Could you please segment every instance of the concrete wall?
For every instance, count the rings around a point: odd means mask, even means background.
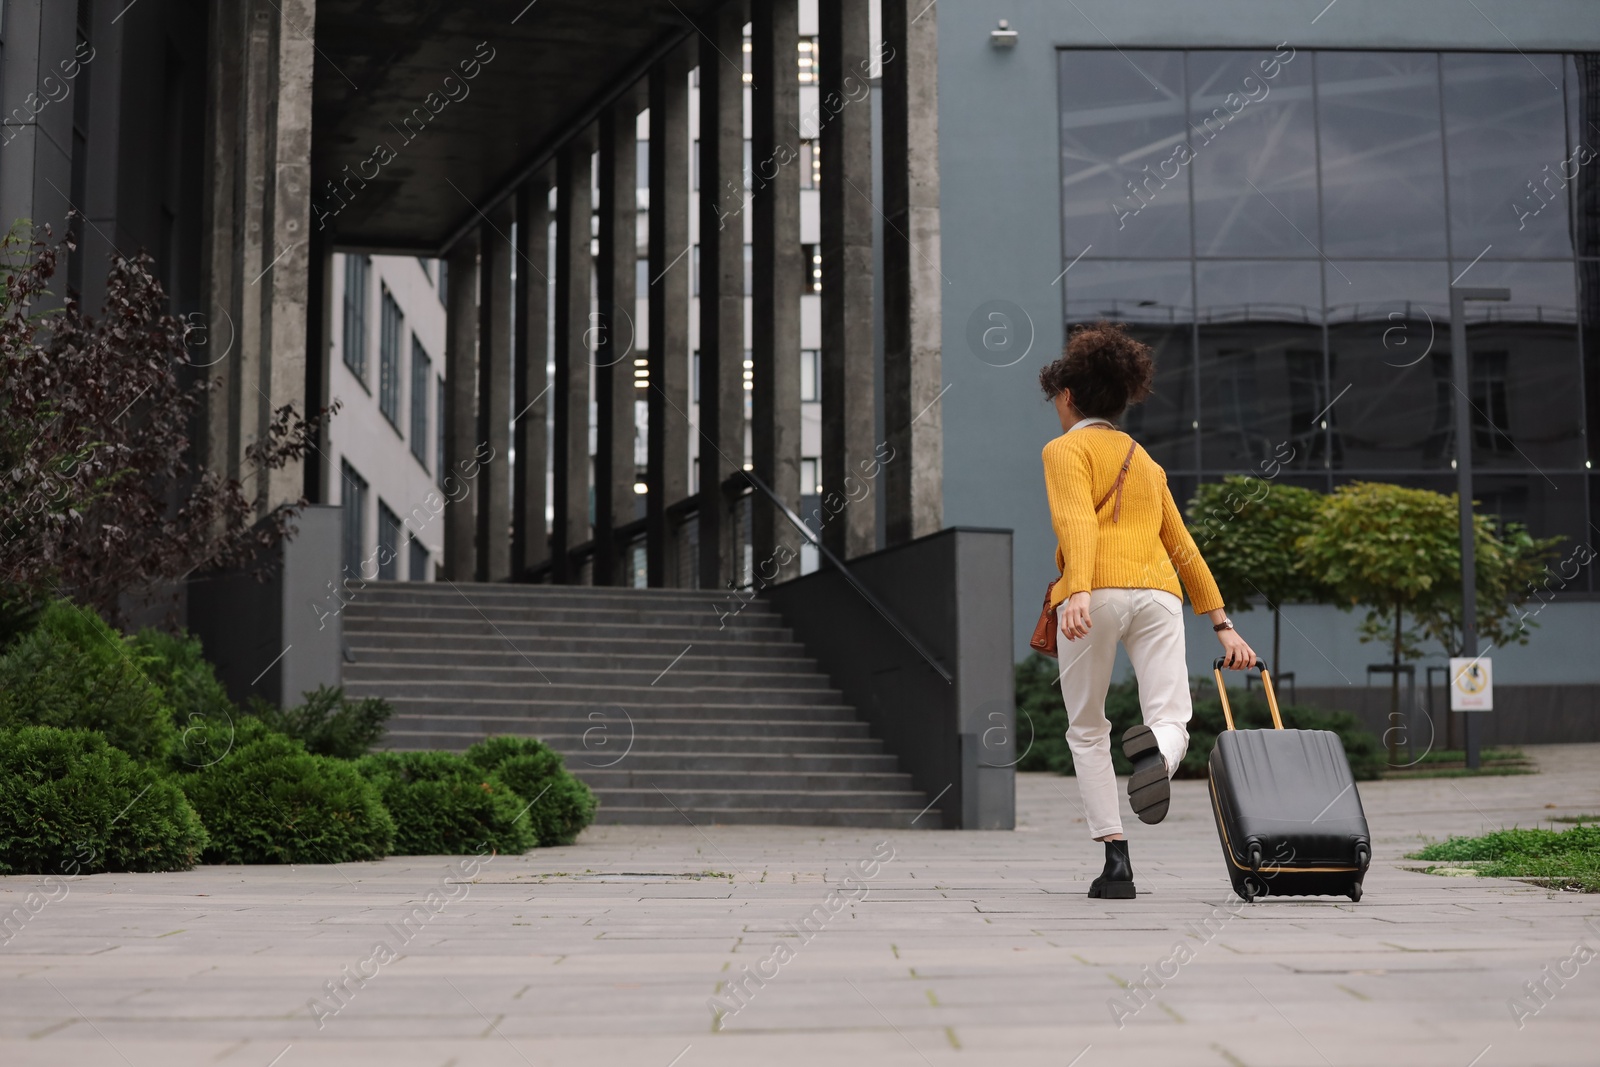
[[[891,624],[832,568],[772,587],[765,594],[885,745],[939,810],[946,828],[1009,829],[1014,826],[1015,703],[1011,662],[1010,603],[1004,595],[1011,566],[1010,531],[949,527],[941,532],[849,561],[850,572],[887,607],[896,620]],[[900,630],[903,626],[952,676],[948,683],[915,649]]]
[[[322,685],[337,686],[341,680],[343,657],[342,606],[353,594],[335,595],[339,576],[340,508],[314,505],[304,510],[296,521],[296,535],[276,548],[263,580],[241,572],[201,575],[191,582],[189,592],[189,628],[201,638],[205,653],[234,701],[242,704],[253,696],[281,706],[298,703],[303,693]]]
[[[1015,529],[1015,654],[1024,656],[1044,583],[1053,576],[1053,541],[1042,481],[1040,450],[1060,429],[1036,385],[1038,369],[1057,355],[1062,344],[1060,197],[1056,50],[1060,47],[1270,47],[1286,40],[1299,49],[1333,48],[1510,50],[1600,51],[1600,22],[1591,3],[1571,0],[1534,4],[1481,0],[1473,7],[1438,2],[1395,4],[1369,0],[1288,4],[1266,0],[1079,0],[1075,4],[1023,0],[1005,5],[953,5],[940,7],[940,114],[944,304],[945,521]],[[1582,652],[1585,639],[1600,629],[1600,603],[1568,602],[1545,608],[1529,648],[1494,652],[1499,680],[1507,684],[1600,683],[1600,660]],[[1283,658],[1304,684],[1342,687],[1365,682],[1364,665],[1384,659],[1381,650],[1357,642],[1353,618],[1329,608],[1291,609],[1285,629]],[[1003,367],[968,338],[983,304],[1000,299],[1018,307],[1023,328],[1017,363]],[[1190,624],[1191,668],[1204,670],[1216,645],[1208,627]],[[1270,648],[1270,618],[1258,610],[1237,620],[1259,650]],[[1020,34],[1015,49],[994,49],[988,37],[1001,16]]]

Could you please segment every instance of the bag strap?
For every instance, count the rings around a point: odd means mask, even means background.
[[[1113,486],[1107,492],[1094,506],[1097,513],[1114,494],[1116,500],[1112,519],[1114,523],[1119,522],[1123,491],[1126,479],[1133,459],[1138,446],[1136,441],[1132,441]]]

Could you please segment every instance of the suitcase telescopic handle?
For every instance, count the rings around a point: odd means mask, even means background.
[[[1258,658],[1252,668],[1259,670],[1275,730],[1284,728],[1269,671],[1265,663]],[[1216,658],[1213,664],[1213,673],[1217,686],[1226,723],[1227,729],[1231,730],[1235,728],[1234,721],[1222,673],[1225,658]]]

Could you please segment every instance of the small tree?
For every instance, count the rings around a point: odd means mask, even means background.
[[[1361,630],[1362,641],[1388,640],[1391,653],[1391,723],[1399,714],[1399,667],[1404,659],[1421,655],[1421,642],[1430,636],[1441,641],[1447,651],[1460,648],[1461,566],[1457,496],[1381,483],[1355,483],[1343,486],[1327,497],[1311,531],[1297,542],[1307,569],[1330,587],[1341,607],[1368,606]],[[1510,531],[1514,542],[1508,545],[1492,517],[1474,516],[1478,630],[1495,643],[1528,641],[1525,627],[1511,628],[1512,616],[1531,591],[1517,587],[1531,565],[1536,570],[1555,541],[1534,541],[1519,526]],[[1395,759],[1398,739],[1390,732],[1390,761]],[[1409,612],[1416,626],[1408,630],[1404,622]],[[1452,624],[1455,629],[1455,644],[1449,640]]]
[[[1521,523],[1503,522],[1493,516],[1475,515],[1475,554],[1477,634],[1480,642],[1491,648],[1528,644],[1532,628],[1538,627],[1534,612],[1523,612],[1520,607],[1555,578],[1563,588],[1567,582],[1549,573],[1547,563],[1563,538],[1534,539]],[[1421,634],[1437,642],[1448,656],[1456,657],[1464,654],[1463,613],[1459,582],[1417,617]],[[1450,496],[1452,510],[1458,497]],[[1456,565],[1459,574],[1459,552]]]
[[[99,319],[85,317],[73,296],[54,308],[48,288],[62,248],[74,249],[70,237],[59,246],[21,235],[20,227],[0,241],[0,470],[0,602],[12,609],[63,593],[93,606],[115,624],[126,601],[149,600],[198,568],[244,566],[288,533],[304,500],[274,508],[258,521],[257,492],[192,460],[191,426],[201,401],[216,383],[180,371],[188,361],[183,326],[164,311],[165,297],[146,255],[112,258],[104,309]],[[246,481],[303,457],[311,445],[311,426],[290,407],[281,407],[246,454]]]
[[[1254,476],[1229,476],[1218,482],[1201,484],[1187,506],[1190,530],[1227,604],[1235,611],[1251,611],[1253,596],[1261,596],[1273,614],[1272,668],[1281,669],[1281,610],[1284,603],[1326,601],[1330,591],[1304,565],[1295,543],[1312,531],[1323,500],[1322,494],[1300,487],[1275,483]]]

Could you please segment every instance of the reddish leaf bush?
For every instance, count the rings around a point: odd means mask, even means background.
[[[205,377],[188,359],[184,326],[165,310],[167,302],[148,255],[112,256],[105,304],[96,319],[84,314],[73,293],[61,302],[48,289],[62,251],[74,249],[71,237],[57,245],[13,230],[0,245],[0,489],[0,602],[11,611],[61,594],[91,606],[114,624],[133,606],[173,597],[178,583],[196,570],[259,567],[266,550],[291,533],[304,500],[267,506],[264,473],[302,459],[312,445],[313,426],[290,406],[278,407],[260,439],[248,448],[239,478],[203,465],[194,444],[207,395],[221,383]]]

